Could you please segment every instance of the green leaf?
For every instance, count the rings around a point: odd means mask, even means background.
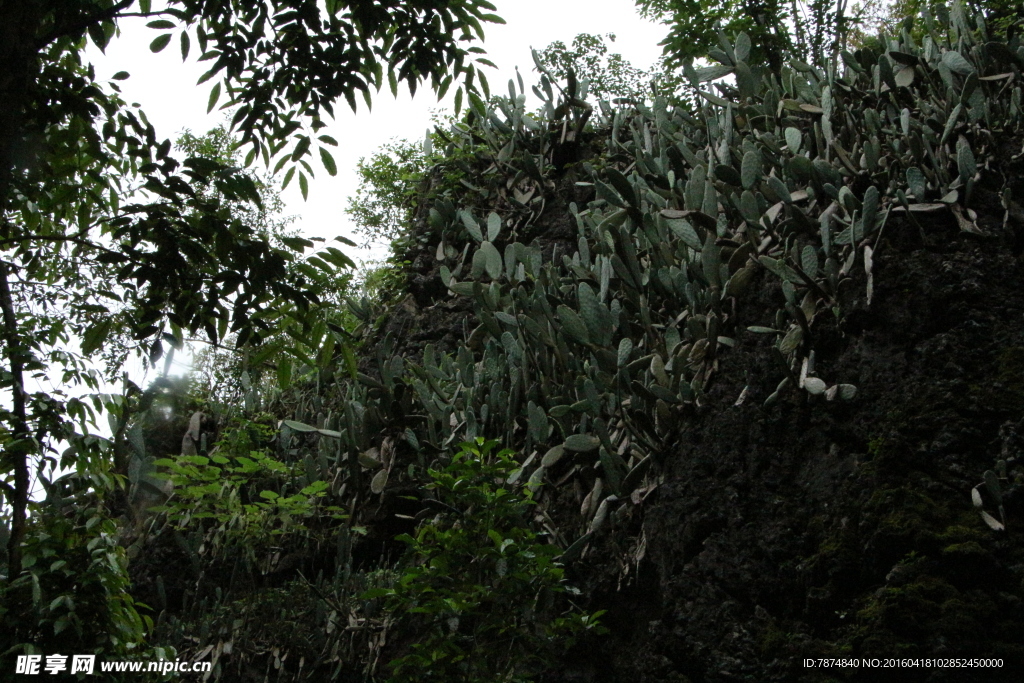
[[[977,169],[975,157],[969,143],[964,136],[960,136],[957,143],[957,159],[959,175],[961,182],[966,183],[975,176]]]
[[[567,333],[577,341],[586,344],[590,343],[590,338],[585,324],[581,317],[574,311],[567,306],[563,305],[559,305],[557,309],[558,317]]]
[[[542,443],[547,439],[549,426],[548,418],[543,408],[530,401],[528,405],[528,418],[529,432],[531,437],[535,443]]]
[[[690,222],[684,219],[666,219],[670,230],[684,242],[690,248],[696,250],[700,250],[703,243],[699,235]]]
[[[751,190],[760,178],[762,173],[762,163],[760,153],[752,150],[745,153],[742,159],[741,170],[741,175],[742,187],[746,190]]]
[[[865,192],[863,204],[862,216],[861,220],[863,226],[864,234],[869,234],[873,231],[880,198],[878,188],[872,184]]]
[[[293,161],[299,161],[308,151],[311,144],[311,140],[308,136],[300,135],[291,156]]]
[[[729,107],[729,102],[726,100],[710,93],[699,90],[696,91],[711,103],[719,106],[725,108]]]
[[[497,280],[501,277],[503,268],[503,260],[500,253],[491,241],[482,241],[479,252],[483,254],[486,271],[492,280]]]
[[[714,81],[733,73],[733,67],[726,65],[713,65],[711,66],[699,68],[695,70],[698,83],[704,83]]]
[[[751,50],[751,38],[744,32],[740,32],[735,39],[734,53],[737,60],[745,62],[748,58]]]
[[[500,233],[501,227],[501,220],[497,213],[491,212],[488,216],[487,222],[488,234],[488,241],[492,242],[496,240]]]
[[[806,245],[801,254],[801,268],[809,277],[814,278],[817,274],[819,265],[817,253],[817,249],[810,245]]]
[[[382,463],[367,452],[358,453],[357,460],[361,467],[368,469],[375,469],[382,466]]]
[[[207,113],[213,112],[212,111],[218,102],[221,91],[221,83],[217,82],[212,88],[208,99],[208,104]]]
[[[617,359],[617,367],[624,367],[629,362],[629,358],[633,348],[632,340],[627,337],[623,337],[620,341],[618,348]]]
[[[804,387],[807,392],[812,395],[819,395],[824,393],[827,386],[825,382],[819,378],[813,377],[807,377],[804,381]]]
[[[616,169],[610,167],[606,169],[607,177],[614,188],[622,198],[626,201],[629,206],[638,206],[636,194],[632,185],[626,177]]]
[[[756,96],[758,85],[758,81],[750,67],[743,61],[737,61],[735,66],[736,74],[736,83],[739,91],[740,99],[745,101]]]
[[[129,72],[125,71],[119,71],[112,76],[112,80],[124,80],[130,77]]]
[[[788,173],[800,183],[806,183],[810,181],[813,176],[814,170],[813,164],[810,159],[800,153],[787,161],[786,168]]]
[[[299,181],[300,189],[303,199],[306,200],[308,199],[308,180],[305,174],[301,170],[299,173]]]
[[[578,297],[581,315],[588,332],[588,338],[596,344],[605,345],[610,344],[613,324],[610,313],[606,307],[600,302],[596,293],[587,283],[581,283],[578,288]]]
[[[322,162],[329,175],[333,177],[337,175],[337,169],[336,162],[326,148],[320,146],[319,151]]]
[[[188,34],[185,30],[180,35],[180,46],[182,58],[182,61],[186,61],[189,54],[190,48],[190,39]]]
[[[941,60],[950,70],[962,76],[966,76],[975,72],[974,67],[957,51],[951,50],[943,53]]]
[[[388,479],[388,470],[382,469],[372,478],[370,486],[371,492],[375,494],[380,494],[385,489]]]
[[[602,447],[599,452],[601,465],[610,489],[616,495],[621,494],[621,488],[623,476],[622,468],[613,456],[606,448]]]
[[[906,177],[909,190],[914,197],[916,201],[920,202],[924,201],[926,193],[926,179],[922,171],[916,167],[911,167],[906,170]]]
[[[163,50],[169,43],[173,35],[169,34],[163,34],[159,36],[151,42],[150,49],[153,53],[157,53]]]
[[[741,177],[731,165],[720,164],[715,167],[715,176],[720,180],[730,185],[737,186],[741,186]]]
[[[740,210],[744,220],[753,225],[757,225],[761,219],[761,214],[756,197],[750,190],[744,190],[740,198]]]
[[[792,203],[792,198],[788,188],[784,182],[775,176],[768,176],[767,183],[772,192],[782,201],[786,203]]]
[[[721,280],[720,268],[721,262],[720,256],[721,248],[716,245],[715,235],[709,231],[704,245],[701,251],[701,263],[704,276],[713,287],[719,287],[722,285]]]
[[[729,278],[724,291],[725,297],[738,297],[743,295],[753,280],[756,270],[752,265],[743,267],[738,270]]]
[[[585,434],[573,434],[566,439],[563,445],[566,450],[574,452],[588,452],[596,450],[600,445],[600,439],[596,436]]]
[[[290,359],[285,356],[280,359],[277,364],[277,376],[279,384],[282,389],[286,389],[291,385],[292,363]]]
[[[83,355],[89,356],[104,345],[112,325],[113,320],[108,317],[102,319],[98,322],[87,329],[83,336],[81,349]]]
[[[790,153],[794,154],[794,155],[799,153],[802,140],[802,135],[801,131],[793,127],[787,127],[785,130],[785,137]]]
[[[304,250],[313,246],[313,242],[307,239],[295,236],[287,236],[285,237],[281,237],[281,242],[290,249],[300,252],[304,251]]]
[[[621,488],[623,496],[630,494],[641,482],[646,474],[650,469],[653,463],[653,455],[647,455],[636,465],[629,472],[623,480]]]
[[[788,354],[794,351],[799,347],[803,340],[803,331],[801,327],[793,325],[779,344],[779,350],[784,354]]]
[[[565,449],[563,445],[560,445],[553,447],[546,452],[542,459],[541,465],[546,468],[550,468],[562,459]]]
[[[462,221],[467,231],[473,239],[479,242],[483,242],[483,235],[479,226],[469,210],[461,210],[459,213]]]
[[[895,77],[895,82],[898,87],[908,88],[913,84],[915,77],[915,70],[911,67],[906,67],[896,72]]]
[[[758,260],[765,268],[785,281],[795,284],[802,284],[803,282],[798,273],[783,260],[761,255]]]
[[[297,432],[308,433],[316,432],[317,428],[307,424],[292,420],[283,420],[282,424]]]
[[[963,109],[963,104],[957,104],[953,109],[949,116],[945,125],[943,133],[940,139],[940,145],[946,142],[953,130]]]

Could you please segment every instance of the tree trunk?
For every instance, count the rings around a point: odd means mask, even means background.
[[[8,542],[8,576],[11,581],[21,573],[21,543],[24,536],[29,492],[29,464],[28,453],[31,442],[31,435],[28,424],[26,410],[24,375],[23,371],[25,350],[20,339],[8,280],[10,273],[7,263],[0,261],[0,307],[3,323],[2,337],[8,359],[11,376],[12,411],[8,428],[10,432],[9,441],[3,452],[4,471],[14,471],[14,491],[9,493],[12,515],[10,535]]]
[[[40,16],[38,3],[34,0],[0,0],[0,236],[10,237],[15,228],[8,217],[13,179],[19,142],[22,138],[26,102],[33,62],[37,57],[34,39]],[[14,580],[21,572],[21,544],[24,536],[29,495],[29,452],[32,436],[28,423],[23,369],[27,350],[20,336],[10,287],[11,265],[0,257],[0,312],[2,316],[2,330],[0,334],[10,374],[11,405],[12,409],[8,424],[9,442],[2,455],[3,473],[14,473],[14,487],[4,486],[12,510],[12,520],[8,548],[8,580]]]

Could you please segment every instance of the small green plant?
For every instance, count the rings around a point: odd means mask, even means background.
[[[403,261],[393,257],[385,261],[376,261],[365,263],[364,275],[362,285],[363,294],[370,300],[376,302],[385,302],[391,300],[396,294],[402,292],[406,283],[405,270],[411,263],[408,259]]]
[[[119,531],[104,502],[114,485],[112,478],[69,473],[48,484],[48,495],[45,501],[35,503],[23,544],[22,574],[11,581],[0,580],[0,651],[6,655],[21,654],[88,653],[116,659],[163,658],[174,656],[174,651],[166,648],[146,648],[146,635],[153,630],[153,619],[141,613],[148,608],[131,597],[126,550],[119,543]],[[7,567],[0,565],[0,575],[7,574]]]
[[[398,537],[408,545],[407,566],[392,588],[376,588],[363,595],[366,599],[383,598],[390,612],[406,623],[401,631],[420,634],[402,655],[391,661],[392,683],[436,681],[485,682],[527,680],[585,631],[598,629],[600,612],[588,615],[574,606],[559,614],[558,595],[574,591],[565,585],[562,567],[555,561],[560,549],[542,541],[528,523],[532,501],[530,490],[507,484],[508,476],[519,467],[510,450],[493,451],[498,443],[480,438],[464,444],[445,469],[429,471],[438,516],[421,524],[415,534]]]
[[[257,449],[256,445],[267,442],[271,427],[247,420],[240,420],[224,436],[210,455],[183,456],[155,460],[154,464],[167,469],[167,475],[174,485],[174,494],[167,503],[153,510],[166,513],[168,522],[179,528],[186,528],[191,520],[212,519],[225,533],[223,539],[225,545],[240,544],[252,551],[252,544],[265,543],[284,533],[301,533],[306,529],[304,520],[320,514],[343,519],[339,506],[319,506],[318,499],[324,497],[328,485],[322,481],[314,481],[300,488],[291,484],[298,478],[292,467]],[[298,489],[289,495],[289,487]]]

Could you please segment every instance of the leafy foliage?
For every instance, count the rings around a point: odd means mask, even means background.
[[[259,196],[259,203],[235,203],[228,206],[231,214],[252,228],[257,235],[279,247],[287,247],[281,238],[298,236],[289,228],[295,217],[282,215],[284,203],[278,190],[280,183],[267,173],[261,176],[248,169],[245,173],[252,181]],[[212,160],[227,167],[241,167],[242,161],[236,136],[230,131],[227,124],[223,124],[198,137],[188,130],[184,131],[175,142],[175,148],[187,156]],[[209,192],[211,188],[199,188],[204,192]]]
[[[225,94],[233,113],[232,126],[247,147],[246,167],[259,157],[288,183],[296,174],[304,196],[313,170],[306,158],[316,153],[329,175],[338,171],[329,150],[338,141],[319,133],[339,96],[354,106],[357,93],[367,99],[387,81],[393,93],[403,81],[413,90],[425,80],[441,95],[454,84],[469,93],[488,85],[476,65],[489,63],[468,42],[483,37],[483,23],[501,22],[487,1],[314,3],[302,0],[268,2],[172,0],[155,9],[149,0],[48,0],[0,5],[0,60],[5,66],[0,78],[0,336],[7,365],[0,379],[0,389],[10,393],[10,407],[2,410],[0,489],[10,507],[4,590],[23,583],[32,471],[45,488],[57,466],[109,479],[101,492],[115,491],[128,471],[123,441],[134,403],[145,404],[146,393],[127,383],[123,397],[71,398],[66,390],[31,392],[29,379],[58,369],[62,386],[98,391],[100,378],[88,361],[97,350],[107,352],[112,374],[128,353],[139,352],[158,362],[167,347],[180,348],[187,336],[202,333],[215,344],[233,334],[236,347],[258,346],[276,331],[300,338],[296,353],[301,361],[332,357],[337,339],[318,306],[320,291],[352,262],[334,247],[304,261],[297,257],[313,243],[286,235],[276,245],[267,239],[260,188],[252,175],[196,145],[194,155],[177,160],[142,112],[119,99],[117,82],[130,75],[118,72],[110,84],[100,84],[81,56],[88,41],[103,50],[117,33],[117,21],[128,16],[144,16],[157,32],[150,50],[163,51],[175,36],[184,60],[193,50],[212,66],[200,82],[216,79],[208,100],[211,111]],[[113,440],[92,438],[96,414],[106,408],[113,417]],[[278,378],[287,385],[289,364],[277,363]],[[72,444],[57,461],[55,444],[63,440]],[[256,366],[280,351],[271,347]]]
[[[781,0],[728,0],[708,3],[695,0],[637,0],[643,16],[660,19],[671,28],[664,42],[666,55],[676,64],[710,54],[717,59],[715,53],[725,49],[722,41],[729,35],[736,35],[742,32],[750,36],[753,47],[749,62],[754,67],[764,66],[777,74],[787,59],[797,59],[822,66],[826,57],[832,56],[845,46],[851,27],[857,23],[847,8],[848,0],[812,0],[806,3],[788,3]]]
[[[104,508],[96,489],[102,491],[112,483],[109,479],[83,477],[70,472],[51,484],[47,500],[38,506],[26,532],[22,564],[25,571],[14,580],[0,587],[0,618],[7,626],[0,637],[0,646],[5,653],[50,654],[59,652],[94,653],[110,659],[162,658],[174,652],[160,647],[146,650],[141,645],[145,636],[154,627],[150,617],[142,615],[130,594],[126,551],[119,543],[117,525]]]
[[[568,80],[570,69],[578,79],[588,81],[589,93],[593,99],[610,101],[616,98],[623,98],[640,101],[651,99],[657,75],[634,67],[618,53],[609,53],[608,42],[614,42],[616,35],[597,36],[589,34],[578,34],[573,40],[571,46],[567,46],[561,41],[555,41],[539,53],[541,63],[548,68],[553,76],[560,81]]]
[[[405,140],[395,140],[384,145],[367,158],[360,159],[357,166],[359,185],[354,196],[349,198],[346,213],[356,225],[356,232],[364,237],[367,244],[374,242],[389,242],[398,238],[410,223],[415,207],[413,203],[416,183],[422,178],[426,165],[426,159],[421,146]]]
[[[392,660],[393,681],[454,681],[479,682],[524,680],[536,666],[550,663],[558,651],[583,631],[596,629],[599,614],[587,615],[573,608],[566,617],[551,618],[554,594],[565,591],[562,568],[554,562],[558,548],[540,541],[526,521],[532,501],[527,490],[526,495],[505,483],[518,466],[510,450],[492,452],[497,444],[479,437],[475,443],[464,442],[444,470],[430,470],[427,488],[435,493],[438,514],[431,522],[420,525],[415,534],[398,538],[408,544],[409,561],[392,588],[381,588],[365,593],[366,598],[382,598],[391,612],[415,623],[405,628],[420,635],[409,653]]]
[[[324,497],[327,484],[321,480],[313,481],[295,491],[291,484],[300,472],[260,450],[244,448],[253,441],[266,442],[272,435],[272,430],[260,423],[245,421],[228,426],[223,437],[209,454],[156,459],[153,464],[166,469],[174,491],[170,501],[152,511],[166,513],[166,521],[177,528],[186,528],[192,520],[211,520],[217,530],[210,545],[218,552],[243,552],[253,556],[258,555],[273,538],[283,534],[302,535],[306,530],[304,520],[321,514],[341,517],[339,507],[318,508],[318,499]]]
[[[758,44],[747,34],[716,36],[715,65],[683,68],[700,106],[674,108],[665,97],[624,107],[588,103],[586,88],[572,71],[561,85],[541,62],[540,112],[526,112],[525,85],[514,79],[506,97],[467,96],[467,115],[430,137],[438,156],[416,201],[417,230],[403,242],[432,305],[394,301],[384,317],[380,302],[349,301],[358,329],[325,320],[306,373],[243,373],[241,412],[269,411],[258,429],[241,422],[217,451],[166,461],[180,489],[164,510],[173,519],[147,548],[173,544],[184,552],[183,567],[155,567],[159,640],[191,656],[210,653],[218,679],[275,666],[281,679],[383,678],[386,660],[395,679],[515,680],[529,677],[574,637],[595,629],[582,609],[559,615],[564,567],[608,552],[608,531],[616,530],[614,558],[624,578],[644,554],[644,540],[631,534],[686,419],[720,399],[712,393],[735,347],[760,348],[772,359],[733,401],[757,401],[768,413],[787,403],[806,409],[861,400],[854,378],[840,377],[820,341],[848,321],[851,300],[870,310],[878,257],[895,232],[938,248],[943,237],[919,219],[934,213],[978,239],[999,226],[979,226],[970,207],[984,182],[1010,213],[1009,184],[988,172],[993,155],[1024,128],[1019,77],[1024,61],[1020,38],[992,35],[984,19],[959,6],[900,25],[899,32],[819,65],[797,60],[771,74],[756,66]],[[972,496],[990,525],[1002,511],[998,464]],[[419,316],[447,316],[443,339],[408,333]],[[104,463],[101,448],[79,437],[75,457]],[[175,605],[161,582],[177,580],[182,599]],[[367,353],[357,360],[343,341],[352,339]],[[68,413],[87,416],[84,407],[69,402]],[[251,369],[272,361],[253,353]],[[288,631],[270,630],[268,613]],[[494,453],[495,438],[514,450]]]
[[[980,17],[969,18],[962,9],[940,18],[922,16],[923,42],[906,29],[880,52],[869,46],[841,56],[846,69],[833,75],[804,63],[782,70],[780,78],[758,78],[744,60],[751,54],[749,37],[724,42],[720,64],[688,72],[704,103],[697,111],[671,107],[663,100],[630,111],[588,105],[569,84],[558,89],[545,74],[535,92],[545,99],[539,121],[525,112],[525,99],[512,81],[508,99],[472,102],[471,117],[445,131],[446,152],[466,159],[467,181],[436,197],[427,212],[436,272],[455,300],[474,309],[465,342],[445,354],[430,342],[414,354],[394,355],[404,341],[389,336],[379,342],[376,367],[336,386],[321,399],[339,407],[339,430],[351,460],[380,446],[376,434],[406,433],[411,471],[371,464],[374,494],[405,478],[460,439],[497,438],[528,454],[518,475],[537,487],[562,475],[568,457],[582,469],[571,477],[588,496],[577,519],[562,519],[557,535],[567,557],[581,557],[618,515],[629,515],[688,412],[706,405],[720,366],[736,346],[767,344],[774,362],[735,400],[777,404],[858,401],[856,384],[834,376],[815,351],[820,329],[843,323],[845,292],[856,286],[870,307],[876,251],[885,247],[885,226],[897,220],[917,231],[921,214],[944,212],[966,232],[980,233],[968,207],[986,157],[1021,126],[1020,94],[1008,75],[1020,68],[1019,39],[997,48]],[[562,144],[590,120],[599,133],[588,154],[572,167],[576,188],[589,188],[586,204],[566,206],[576,235],[550,238],[534,226],[555,221],[548,207],[558,200],[556,158]],[[744,319],[740,302],[765,286],[778,292],[778,307]],[[735,73],[737,83],[712,94],[702,84]],[[369,311],[355,306],[353,313],[371,326]]]

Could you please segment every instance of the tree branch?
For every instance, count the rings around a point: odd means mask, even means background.
[[[85,17],[66,26],[56,28],[36,43],[36,50],[41,50],[54,41],[60,38],[79,34],[95,23],[112,19],[118,16],[119,12],[131,6],[135,0],[122,0],[109,8]]]

